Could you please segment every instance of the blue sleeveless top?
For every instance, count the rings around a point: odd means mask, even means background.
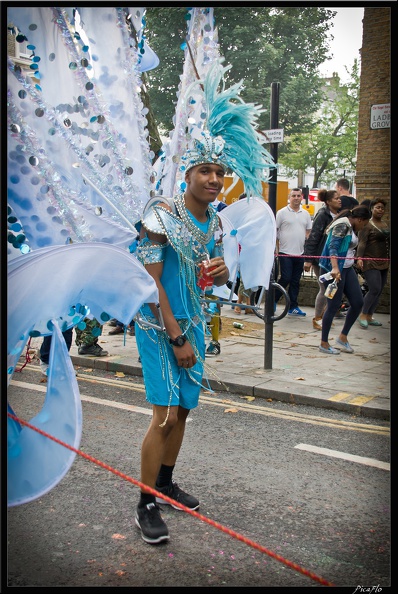
[[[161,282],[167,295],[173,315],[177,319],[191,319],[195,314],[195,309],[193,305],[191,292],[192,290],[198,299],[200,295],[200,290],[196,283],[191,282],[185,277],[180,268],[179,257],[177,253],[169,242],[165,248],[164,254],[163,269],[161,277]],[[210,219],[208,217],[206,222],[200,222],[187,210],[191,219],[201,232],[207,233],[209,226]],[[214,235],[205,246],[207,253],[212,257],[215,244]],[[147,304],[142,307],[142,313],[152,318],[151,310]],[[192,253],[191,257],[196,255]]]

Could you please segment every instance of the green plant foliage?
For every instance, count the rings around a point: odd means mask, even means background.
[[[261,104],[267,109],[260,121],[260,128],[269,129],[269,117],[270,89],[273,82],[280,82],[280,127],[284,128],[286,134],[296,133],[310,127],[312,115],[319,107],[321,99],[320,92],[320,80],[316,69],[325,61],[328,49],[328,32],[334,12],[320,7],[237,7],[223,6],[214,8],[214,15],[221,55],[225,58],[225,63],[233,65],[228,76],[232,83],[244,79],[245,88],[242,96],[245,101]],[[148,42],[160,58],[160,65],[148,74],[148,89],[157,125],[164,131],[172,131],[177,89],[183,67],[184,51],[180,48],[185,39],[187,28],[187,7],[149,7],[146,14]]]
[[[312,129],[308,132],[292,135],[286,139],[284,151],[279,161],[285,168],[288,176],[295,176],[298,170],[307,171],[310,167],[314,173],[314,187],[324,186],[328,187],[331,181],[336,178],[336,172],[344,170],[355,170],[356,165],[355,160],[356,151],[359,103],[359,68],[357,59],[351,69],[349,82],[343,85],[337,75],[327,81],[323,87],[323,103],[316,117],[314,117]]]
[[[329,88],[337,97],[333,100],[324,99],[325,81],[318,75],[318,68],[326,60],[331,37],[330,29],[335,12],[324,7],[302,6],[214,6],[214,20],[218,33],[219,53],[232,68],[228,73],[228,83],[244,81],[243,100],[262,105],[265,109],[259,121],[260,130],[270,129],[270,105],[271,83],[279,82],[279,127],[284,129],[284,142],[278,146],[278,162],[284,165],[295,176],[298,169],[314,168],[316,180],[325,179],[337,164],[347,163],[347,168],[354,168],[356,149],[356,134],[359,80],[358,71],[353,76],[351,85],[340,88],[339,78],[328,82]],[[182,47],[187,31],[188,8],[183,6],[152,6],[146,10],[146,33],[149,44],[160,58],[159,66],[146,74],[146,87],[150,100],[152,115],[151,121],[164,135],[173,129],[178,87],[183,69],[184,51]],[[156,137],[156,132],[150,131],[150,137]]]

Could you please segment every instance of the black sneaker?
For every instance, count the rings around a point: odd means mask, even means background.
[[[167,487],[159,487],[156,485],[156,490],[173,499],[179,503],[187,507],[191,510],[197,510],[199,507],[199,500],[196,498],[186,493],[180,488],[176,482],[172,480]],[[164,500],[159,497],[156,497],[156,502],[165,505],[172,505],[173,508],[183,511],[178,507]]]
[[[150,544],[156,544],[169,539],[169,535],[167,527],[161,516],[159,508],[156,504],[150,503],[142,507],[137,507],[135,518],[135,524],[141,531],[141,535],[144,541]]]
[[[106,351],[99,346],[98,344],[87,346],[89,345],[83,345],[79,347],[78,352],[79,355],[85,355],[99,357],[108,355],[108,351]]]

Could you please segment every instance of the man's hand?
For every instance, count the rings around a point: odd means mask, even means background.
[[[229,272],[228,268],[225,263],[223,257],[218,256],[209,260],[209,268],[211,267],[213,269],[208,271],[208,275],[213,278],[213,281],[216,286],[221,286],[227,282],[229,277]]]
[[[176,358],[179,366],[186,369],[193,367],[196,364],[197,360],[191,345],[187,340],[184,345],[180,347],[176,346],[173,347],[173,351]]]

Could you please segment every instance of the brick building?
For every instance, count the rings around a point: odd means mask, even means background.
[[[362,47],[361,52],[361,64],[357,159],[355,182],[356,188],[356,196],[359,202],[366,198],[382,197],[388,201],[387,211],[385,216],[386,220],[390,219],[391,177],[391,130],[389,126],[389,117],[386,105],[390,106],[391,96],[391,7],[375,7],[364,7]]]
[[[391,19],[392,7],[364,7],[363,30],[361,56],[361,66],[356,174],[355,175],[356,197],[359,201],[381,197],[387,200],[387,208],[385,216],[386,221],[390,220],[391,210],[390,206],[391,190],[391,130],[389,126],[389,117],[387,113],[391,98]],[[303,278],[300,287],[299,302],[303,305],[313,305],[318,291],[317,281],[312,278]],[[385,313],[390,313],[390,275],[388,281],[383,290],[378,307],[376,312]],[[372,119],[372,113],[376,114],[376,118]],[[377,117],[378,112],[382,117]]]

